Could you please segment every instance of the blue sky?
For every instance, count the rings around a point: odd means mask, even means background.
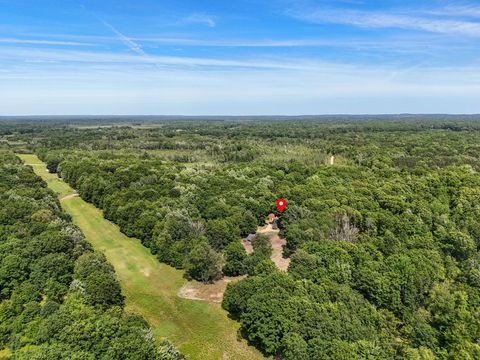
[[[366,1],[356,0],[330,1],[296,0],[196,0],[169,1],[157,0],[116,1],[110,0],[0,0],[0,115],[40,114],[153,114],[218,115],[370,113],[480,113],[480,3],[471,1]]]

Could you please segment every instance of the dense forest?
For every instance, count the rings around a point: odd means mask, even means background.
[[[68,215],[62,211],[56,196],[29,167],[24,165],[10,150],[0,150],[0,347],[5,358],[20,359],[150,359],[177,360],[183,358],[171,343],[166,341],[157,347],[148,325],[140,316],[124,312],[124,299],[113,269],[102,254],[93,251],[80,230],[71,223]]]
[[[480,359],[480,121],[471,119],[393,117],[364,119],[314,119],[198,120],[120,121],[111,126],[106,122],[13,122],[3,130],[3,141],[17,152],[35,152],[47,163],[49,171],[57,173],[87,200],[104,211],[104,216],[119,225],[125,234],[140,239],[160,261],[186,270],[186,276],[207,283],[226,275],[248,275],[245,279],[228,285],[222,305],[241,325],[240,334],[265,353],[289,360],[314,359]],[[82,241],[69,240],[70,247],[59,247],[42,254],[35,248],[35,260],[24,261],[31,255],[23,244],[14,260],[15,244],[28,240],[31,244],[41,244],[41,238],[65,232],[62,226],[71,226],[47,190],[37,191],[15,179],[15,196],[2,190],[2,199],[9,210],[2,215],[2,255],[0,278],[2,297],[1,320],[9,313],[12,324],[1,322],[2,343],[16,351],[43,351],[42,324],[51,321],[42,312],[48,301],[56,301],[56,311],[74,312],[68,307],[81,305],[95,316],[97,309],[110,309],[100,314],[114,318],[116,323],[135,322],[129,335],[139,347],[154,346],[138,337],[145,324],[122,313],[120,292],[109,267],[105,264],[104,284],[89,284],[88,262],[103,260]],[[271,211],[278,215],[281,234],[287,241],[284,254],[292,259],[287,272],[280,272],[269,259],[271,250],[265,238],[255,237],[253,254],[247,255],[239,240],[256,230]],[[32,300],[36,307],[27,317],[9,310],[25,286],[37,287],[37,297]],[[13,198],[30,191],[42,205],[13,205]],[[31,172],[10,158],[4,177],[15,168],[42,188]],[[106,286],[112,289],[102,300],[89,293],[89,286]],[[51,260],[62,275],[34,272]],[[289,203],[283,214],[276,212],[275,200],[282,196]],[[4,276],[4,269],[23,262],[24,270]],[[33,219],[45,216],[47,208],[50,226]],[[27,229],[19,226],[16,217],[29,220]],[[60,345],[72,352],[68,340],[58,339]]]

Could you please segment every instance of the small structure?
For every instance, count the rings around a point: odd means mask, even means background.
[[[272,225],[272,229],[276,230],[277,228],[278,230],[278,225],[277,223],[279,219],[275,214],[271,213],[268,216],[268,218],[267,223]]]
[[[273,213],[270,213],[268,216],[268,223],[271,224],[273,223],[276,217],[277,216]]]
[[[243,240],[250,242],[255,238],[256,234],[250,234]]]
[[[278,218],[277,216],[271,224],[271,226],[273,230],[277,230],[278,229],[278,225],[277,220],[278,222]]]

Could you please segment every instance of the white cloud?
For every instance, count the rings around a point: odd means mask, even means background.
[[[215,20],[211,16],[204,14],[199,13],[195,13],[185,18],[183,18],[181,22],[184,23],[199,24],[203,24],[211,28],[215,27],[217,25],[216,24]]]
[[[287,58],[279,59],[260,58],[256,59],[226,59],[210,58],[188,57],[163,56],[153,55],[138,56],[127,54],[123,54],[116,52],[98,52],[58,49],[30,48],[12,47],[0,47],[0,60],[28,61],[45,62],[81,63],[114,64],[119,63],[143,65],[150,64],[167,67],[194,67],[198,69],[204,68],[226,68],[224,69],[241,68],[283,70],[302,70],[315,69],[320,63],[315,61],[305,60],[292,60]]]
[[[449,5],[442,8],[431,10],[426,12],[433,15],[450,16],[457,17],[461,16],[465,17],[476,18],[480,17],[480,7],[476,5]]]
[[[142,47],[137,43],[126,36],[115,28],[115,27],[108,23],[104,21],[101,22],[107,27],[116,35],[117,35],[118,39],[132,51],[142,56],[147,56]]]
[[[129,36],[128,40],[136,43],[143,51],[157,45],[168,45],[186,47],[219,47],[242,48],[278,48],[314,47],[349,48],[356,50],[381,50],[396,53],[424,53],[428,51],[435,51],[440,54],[450,50],[462,51],[477,50],[476,46],[472,44],[469,38],[454,38],[448,39],[438,34],[425,33],[412,35],[401,34],[385,36],[376,39],[366,38],[359,35],[346,38],[340,38],[328,36],[314,38],[268,39],[214,38],[178,37],[160,36]],[[44,41],[62,42],[95,43],[96,46],[109,45],[119,40],[119,36],[103,36],[60,34],[37,34],[47,40]]]
[[[303,47],[330,46],[354,46],[372,44],[378,44],[378,41],[374,41],[362,39],[348,39],[316,38],[269,39],[215,38],[175,37],[159,36],[151,35],[153,36],[129,36],[128,40],[135,42],[139,42],[151,44],[163,44],[189,46],[230,47]],[[118,34],[116,37],[104,36],[81,35],[61,34],[40,34],[47,39],[56,39],[54,40],[37,40],[45,43],[60,44],[64,43],[79,44],[84,41],[94,42],[97,44],[108,44],[119,39]],[[387,42],[382,43],[387,44]]]
[[[8,38],[0,38],[0,43],[19,44],[33,45],[37,45],[70,46],[95,46],[95,44],[89,43],[69,41],[52,40],[36,39],[30,39]]]
[[[452,112],[480,112],[480,105],[477,100],[480,93],[480,83],[473,80],[480,77],[479,70],[471,68],[414,69],[410,72],[398,74],[393,82],[388,75],[395,69],[368,67],[354,67],[337,64],[326,64],[315,71],[285,71],[280,74],[268,71],[255,72],[250,69],[239,71],[224,71],[218,70],[205,72],[188,69],[173,70],[167,69],[153,71],[128,65],[120,65],[101,67],[86,66],[72,71],[58,67],[41,69],[16,70],[9,74],[0,74],[0,108],[2,114],[171,114],[197,115],[202,114],[302,114],[349,113]]]
[[[209,113],[281,113],[288,114],[336,112],[340,113],[363,112],[415,112],[426,107],[420,103],[428,100],[430,112],[447,112],[462,108],[454,106],[460,102],[478,98],[480,94],[480,72],[477,67],[411,67],[360,65],[314,62],[307,60],[278,59],[270,62],[255,60],[182,59],[166,58],[162,64],[166,67],[150,68],[142,66],[142,57],[128,55],[115,59],[122,62],[98,62],[98,57],[91,58],[85,52],[69,52],[67,56],[87,58],[84,63],[26,64],[15,62],[3,68],[8,71],[0,74],[0,109],[5,113],[14,111],[23,112],[61,113],[68,109],[70,113],[111,113],[118,110],[124,113],[186,113],[190,114]],[[209,66],[200,71],[197,66]],[[52,58],[52,53],[45,53],[46,57]],[[66,54],[59,54],[63,60]],[[480,103],[476,107],[480,113]],[[390,108],[383,107],[388,103]]]
[[[295,17],[309,22],[322,23],[335,23],[367,28],[396,28],[425,31],[435,33],[459,35],[480,36],[480,23],[471,21],[447,19],[412,15],[416,11],[411,11],[408,13],[383,12],[373,11],[337,10],[329,10],[318,10],[307,12],[290,12]]]

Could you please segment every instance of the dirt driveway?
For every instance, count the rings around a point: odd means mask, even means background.
[[[178,293],[178,297],[194,300],[202,300],[218,304],[222,302],[224,293],[228,283],[234,281],[238,281],[246,277],[244,276],[237,277],[225,277],[218,281],[212,284],[206,284],[196,281],[189,281],[185,283]],[[261,234],[269,237],[273,252],[271,258],[277,267],[282,271],[287,271],[290,261],[289,257],[288,259],[283,258],[283,246],[286,244],[286,240],[279,237],[279,230],[274,230],[270,224],[257,229],[257,234]],[[246,240],[242,240],[242,244],[248,254],[253,253],[253,248],[251,243]]]
[[[278,268],[283,271],[287,271],[288,267],[290,263],[290,258],[283,258],[283,246],[286,245],[286,240],[279,237],[279,230],[274,230],[271,224],[266,225],[265,227],[257,229],[257,234],[262,234],[268,236],[273,250],[271,258]]]

